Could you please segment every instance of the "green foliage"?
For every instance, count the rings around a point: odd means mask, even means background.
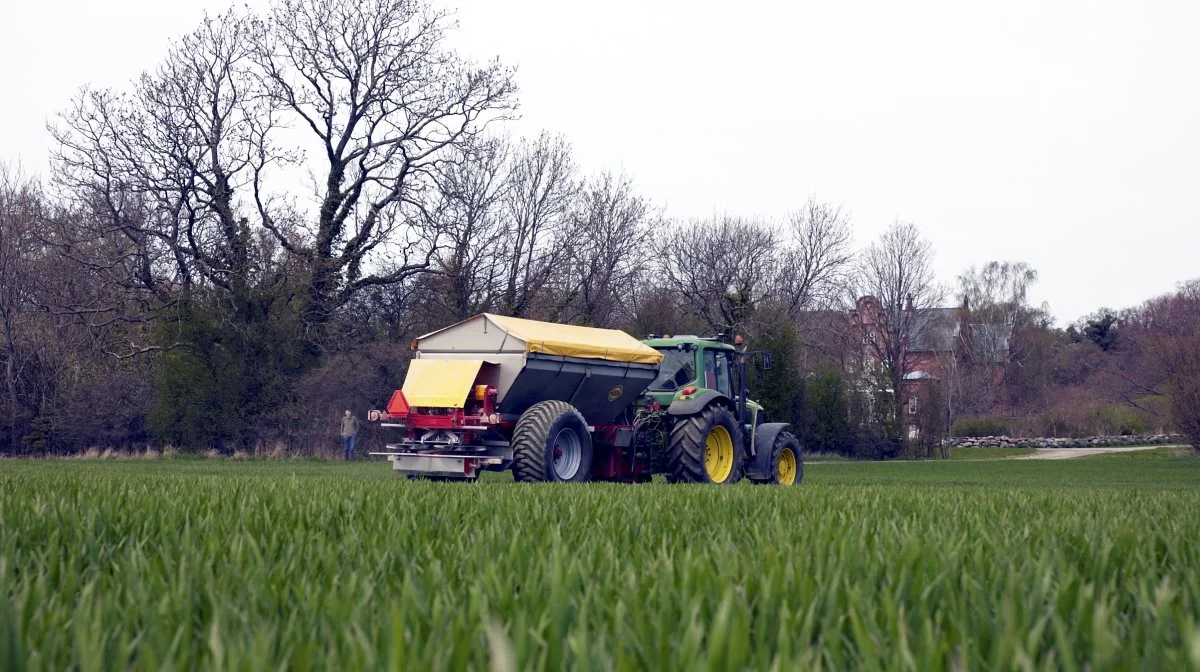
[[[1075,401],[1068,399],[1056,404],[1030,421],[1025,422],[1026,435],[1043,436],[1072,437],[1076,438],[1092,436],[1126,436],[1150,433],[1152,425],[1146,413],[1123,404],[1095,401]]]
[[[1014,461],[812,465],[801,489],[593,484],[563,487],[492,483],[473,486],[395,480],[385,464],[327,465],[313,462],[129,461],[9,461],[0,473],[0,659],[14,669],[480,669],[512,663],[507,669],[1093,669],[1190,669],[1195,666],[1200,590],[1192,569],[1200,565],[1200,518],[1178,514],[1200,507],[1200,460],[1125,460],[1049,463]]]
[[[271,301],[262,301],[268,309],[254,311],[249,305],[239,319],[229,320],[220,307],[195,300],[183,301],[174,319],[163,324],[160,330],[160,341],[173,346],[157,360],[155,403],[147,419],[148,431],[160,441],[185,448],[240,446],[253,439],[256,422],[290,400],[295,378],[316,360],[299,337],[298,315],[285,304],[270,310]]]
[[[769,421],[791,423],[805,451],[829,454],[855,455],[856,450],[854,433],[850,424],[848,402],[840,373],[833,370],[825,370],[805,377],[801,374],[796,355],[798,348],[798,336],[790,323],[783,322],[770,334],[755,340],[755,349],[771,352],[772,368],[764,369],[761,359],[755,359],[753,365],[747,367],[748,382],[755,400],[763,404]]]
[[[752,393],[752,398],[763,405],[769,421],[790,423],[797,426],[803,422],[804,390],[796,357],[798,338],[794,328],[787,321],[781,321],[772,332],[756,339],[752,348],[770,353],[772,364],[771,369],[765,369],[762,358],[756,357],[747,368],[747,384]]]
[[[855,454],[854,435],[850,424],[848,403],[841,375],[835,371],[823,371],[810,376],[805,382],[805,414],[799,435],[805,451],[851,455]]]
[[[1008,435],[1010,431],[1008,419],[1000,417],[964,417],[954,420],[951,429],[951,435],[957,437],[976,437],[1003,436]]]
[[[1118,336],[1118,328],[1119,322],[1118,318],[1106,309],[1103,309],[1091,317],[1084,319],[1079,330],[1083,337],[1092,342],[1106,352],[1110,350],[1116,343]]]
[[[46,454],[53,446],[52,436],[53,422],[53,413],[47,408],[43,408],[39,414],[30,422],[28,433],[22,437],[22,445],[25,452],[31,454]]]
[[[1095,405],[1091,414],[1096,435],[1111,436],[1128,436],[1147,433],[1148,423],[1134,408],[1120,404],[1107,403]]]
[[[851,424],[854,434],[855,456],[867,459],[890,459],[900,456],[905,447],[900,419],[895,415],[895,399],[891,393],[881,390],[866,391],[857,389],[851,396],[850,410]]]
[[[919,387],[919,402],[916,415],[906,413],[908,417],[907,422],[915,424],[918,429],[918,435],[914,438],[908,435],[908,452],[915,457],[949,459],[949,449],[941,444],[948,432],[944,383],[937,381],[926,381]]]

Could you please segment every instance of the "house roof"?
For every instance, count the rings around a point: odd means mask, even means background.
[[[949,352],[954,350],[965,326],[959,321],[959,308],[930,308],[917,310],[910,324],[908,347],[910,352]],[[1009,329],[1003,323],[971,323],[967,326],[973,358],[979,362],[1003,363],[1009,347]]]
[[[912,352],[946,352],[954,349],[955,340],[959,335],[958,313],[956,308],[927,308],[914,311],[913,317],[909,324],[908,350]]]

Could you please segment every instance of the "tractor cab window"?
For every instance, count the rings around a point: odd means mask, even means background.
[[[660,367],[658,378],[649,386],[649,391],[673,391],[696,379],[695,354],[691,349],[683,350],[676,348],[663,348],[659,350],[665,357]]]
[[[718,391],[728,397],[733,398],[730,352],[721,350],[705,350],[704,355],[704,386]]]

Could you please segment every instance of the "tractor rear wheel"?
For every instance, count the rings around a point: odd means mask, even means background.
[[[512,437],[514,480],[527,482],[550,481],[582,482],[590,479],[592,463],[592,440],[583,416],[571,405],[562,401],[550,400],[534,404],[518,420]]]
[[[720,484],[735,484],[742,476],[744,452],[739,431],[733,414],[723,406],[714,404],[693,415],[677,418],[671,430],[668,449],[668,477],[673,482]]]
[[[795,436],[789,432],[779,432],[771,449],[769,464],[768,478],[753,481],[760,484],[777,484],[785,486],[799,485],[803,477],[803,461],[799,442]]]

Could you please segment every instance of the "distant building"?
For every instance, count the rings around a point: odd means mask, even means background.
[[[878,373],[887,359],[894,359],[901,363],[901,389],[897,391],[903,410],[905,431],[909,439],[919,439],[922,430],[920,418],[930,418],[928,405],[934,384],[941,383],[942,391],[956,382],[967,367],[1001,382],[1009,359],[1012,329],[1010,325],[974,321],[967,301],[956,307],[914,308],[910,299],[900,315],[893,316],[899,323],[891,329],[889,311],[873,296],[860,297],[849,314],[854,340],[859,346],[860,386],[878,385],[881,379]],[[888,342],[898,333],[900,337],[896,343]]]

